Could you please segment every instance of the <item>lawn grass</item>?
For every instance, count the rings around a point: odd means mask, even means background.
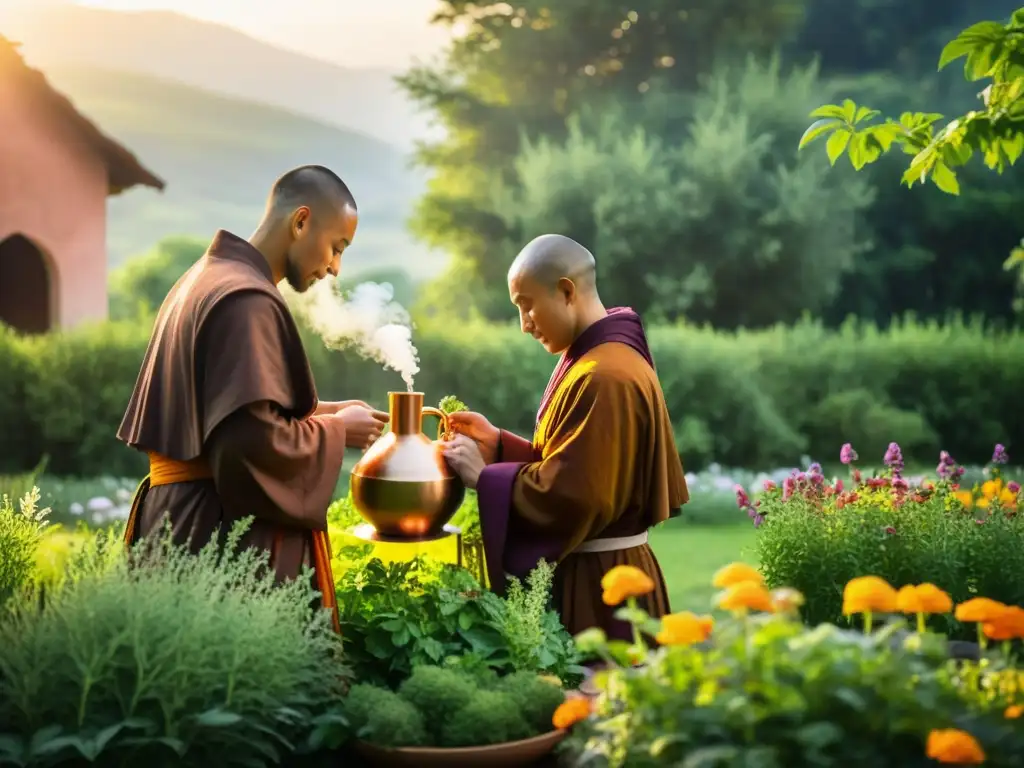
[[[710,525],[696,525],[673,521],[654,530],[651,535],[651,544],[660,563],[669,591],[672,611],[687,610],[702,613],[711,611],[711,600],[716,590],[710,584],[716,570],[727,563],[738,560],[757,565],[754,549],[756,530],[749,521],[744,520],[734,524]]]

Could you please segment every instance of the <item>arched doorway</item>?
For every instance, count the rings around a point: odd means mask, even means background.
[[[52,281],[46,257],[34,243],[23,235],[15,234],[0,242],[0,321],[21,332],[28,333],[44,333],[52,329],[54,317],[52,295]]]

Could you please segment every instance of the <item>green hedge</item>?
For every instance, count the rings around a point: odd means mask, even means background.
[[[766,331],[731,334],[689,327],[661,327],[649,333],[686,468],[696,469],[709,463],[760,468],[796,464],[803,453],[828,462],[842,442],[853,442],[864,458],[880,457],[889,441],[899,441],[910,462],[933,463],[940,449],[950,450],[961,463],[985,463],[996,441],[1005,444],[1013,456],[1024,450],[1024,409],[1018,408],[1024,388],[1024,332],[993,332],[975,324],[956,322],[943,326],[906,321],[884,331],[853,323],[834,333],[812,323]],[[49,454],[48,472],[59,475],[138,474],[144,468],[140,458],[119,445],[114,438],[148,339],[149,328],[136,323],[102,325],[40,338],[20,338],[0,328],[0,472],[26,471]],[[516,328],[463,324],[455,334],[450,326],[424,326],[415,331],[422,369],[415,384],[431,403],[452,392],[501,425],[527,434],[555,360]],[[383,407],[388,390],[404,388],[398,375],[349,352],[329,352],[312,337],[307,345],[323,399],[362,398]]]

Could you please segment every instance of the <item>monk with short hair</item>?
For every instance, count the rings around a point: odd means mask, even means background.
[[[519,311],[522,331],[536,338],[549,353],[561,356],[542,398],[532,442],[495,427],[479,413],[452,413],[449,418],[458,436],[445,448],[448,459],[467,485],[477,490],[487,571],[492,588],[501,592],[508,573],[523,579],[541,558],[557,564],[554,598],[564,625],[573,634],[597,626],[616,639],[631,640],[630,625],[613,617],[616,607],[603,604],[601,582],[604,574],[617,565],[632,565],[647,573],[656,589],[638,603],[655,618],[670,612],[664,577],[648,542],[648,529],[676,515],[689,496],[666,405],[640,318],[629,308],[606,309],[597,292],[594,256],[579,243],[561,235],[544,235],[530,242],[515,259],[508,273],[509,298]]]
[[[254,517],[242,545],[268,551],[277,580],[295,579],[305,566],[312,566],[323,605],[333,612],[336,630],[338,625],[325,515],[339,478],[345,447],[364,449],[378,438],[388,417],[360,401],[319,402],[309,364],[294,320],[277,285],[284,279],[300,294],[318,280],[339,273],[341,256],[354,239],[358,218],[354,197],[341,179],[325,167],[304,165],[281,176],[270,191],[262,221],[248,241],[223,230],[217,232],[206,253],[178,280],[161,305],[134,390],[117,435],[126,444],[149,455],[150,472],[136,494],[124,536],[128,545],[159,531],[169,517],[174,543],[187,544],[196,552],[214,538],[221,542],[237,520]]]

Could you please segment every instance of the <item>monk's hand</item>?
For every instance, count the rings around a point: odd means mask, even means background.
[[[337,412],[334,417],[340,419],[345,426],[346,446],[359,449],[368,449],[380,436],[384,427],[390,419],[387,413],[375,410],[362,404],[348,406]]]
[[[465,411],[459,411],[448,415],[450,429],[457,434],[467,437],[476,443],[485,465],[493,464],[496,460],[500,438],[500,430],[494,426],[480,413]]]
[[[479,477],[486,465],[477,442],[463,434],[458,435],[444,444],[444,456],[455,472],[459,475],[466,487],[473,489],[477,487]]]

